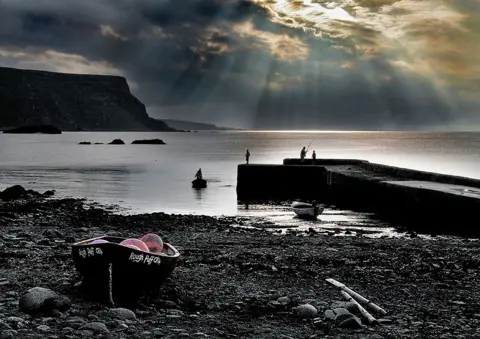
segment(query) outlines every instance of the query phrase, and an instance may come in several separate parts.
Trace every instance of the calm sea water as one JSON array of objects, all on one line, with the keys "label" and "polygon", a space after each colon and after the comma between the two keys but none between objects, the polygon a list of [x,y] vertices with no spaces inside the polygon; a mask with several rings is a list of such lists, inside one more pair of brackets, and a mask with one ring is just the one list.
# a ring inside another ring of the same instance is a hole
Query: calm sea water
[{"label": "calm sea water", "polygon": [[[394,132],[326,132],[313,133],[261,132],[242,132],[165,133],[149,132],[73,132],[60,135],[22,135],[0,134],[0,189],[16,184],[41,191],[54,188],[59,196],[84,197],[103,203],[117,204],[134,213],[160,211],[168,213],[186,213],[212,215],[239,215],[252,213],[237,205],[235,188],[238,164],[244,162],[245,149],[250,149],[252,163],[281,163],[285,157],[298,157],[301,148],[313,140],[310,150],[316,150],[318,158],[352,158],[416,169],[480,178],[480,133],[416,133]],[[209,182],[209,188],[197,192],[190,187],[197,168],[202,168],[204,176]],[[131,140],[161,137],[168,145],[130,145]],[[127,145],[78,145],[80,141],[101,142],[107,143],[116,138],[124,139]]]}]

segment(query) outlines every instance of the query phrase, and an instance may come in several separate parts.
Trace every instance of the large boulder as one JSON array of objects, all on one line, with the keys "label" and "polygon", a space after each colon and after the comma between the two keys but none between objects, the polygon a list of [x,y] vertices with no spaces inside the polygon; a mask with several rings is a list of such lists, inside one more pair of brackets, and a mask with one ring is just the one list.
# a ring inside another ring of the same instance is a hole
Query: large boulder
[{"label": "large boulder", "polygon": [[42,313],[47,313],[56,310],[61,311],[65,311],[69,309],[71,305],[70,299],[49,289],[41,287],[35,287],[28,290],[20,297],[19,302],[19,306],[22,311],[28,314],[32,315]]},{"label": "large boulder", "polygon": [[3,200],[13,200],[18,199],[24,197],[27,193],[27,192],[23,186],[19,185],[15,185],[5,189],[3,192],[0,192],[0,198]]}]

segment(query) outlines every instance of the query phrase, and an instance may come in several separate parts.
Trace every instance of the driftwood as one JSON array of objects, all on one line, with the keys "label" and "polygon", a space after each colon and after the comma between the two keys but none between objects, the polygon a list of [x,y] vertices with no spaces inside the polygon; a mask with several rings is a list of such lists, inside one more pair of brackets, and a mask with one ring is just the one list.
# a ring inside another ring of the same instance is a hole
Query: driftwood
[{"label": "driftwood", "polygon": [[360,304],[363,304],[379,314],[384,315],[388,313],[385,310],[359,294],[345,286],[345,285],[333,279],[329,278],[325,280],[332,285],[339,288],[347,293]]},{"label": "driftwood", "polygon": [[369,322],[370,323],[375,323],[376,321],[376,319],[366,310],[354,299],[346,292],[342,290],[341,293],[347,301],[348,301],[352,302],[356,304],[360,312]]}]

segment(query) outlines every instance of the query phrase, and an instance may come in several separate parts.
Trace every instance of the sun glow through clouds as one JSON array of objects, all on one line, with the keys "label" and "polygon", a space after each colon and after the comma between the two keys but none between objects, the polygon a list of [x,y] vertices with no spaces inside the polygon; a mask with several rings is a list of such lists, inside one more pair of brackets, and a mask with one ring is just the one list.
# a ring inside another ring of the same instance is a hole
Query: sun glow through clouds
[{"label": "sun glow through clouds", "polygon": [[[291,0],[252,0],[258,5],[266,9],[270,15],[272,22],[285,26],[302,30],[309,34],[332,40],[332,46],[364,60],[382,58],[400,72],[407,72],[431,79],[435,85],[440,85],[448,79],[455,81],[464,82],[480,69],[480,59],[473,57],[475,46],[466,41],[474,41],[479,31],[466,24],[468,19],[475,23],[476,14],[470,14],[464,11],[460,11],[447,1],[433,0],[342,0],[334,1],[308,0],[299,1]],[[457,51],[465,51],[461,56]]]}]

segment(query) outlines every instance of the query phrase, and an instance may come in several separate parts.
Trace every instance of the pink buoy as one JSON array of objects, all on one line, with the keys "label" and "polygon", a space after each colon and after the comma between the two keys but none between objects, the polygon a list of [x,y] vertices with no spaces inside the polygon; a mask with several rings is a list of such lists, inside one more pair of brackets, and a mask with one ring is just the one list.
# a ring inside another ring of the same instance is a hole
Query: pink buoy
[{"label": "pink buoy", "polygon": [[152,233],[150,233],[141,237],[140,240],[144,242],[148,248],[151,253],[161,253],[163,249],[163,242],[160,236],[157,235]]},{"label": "pink buoy", "polygon": [[131,245],[125,245],[125,247],[131,248],[136,250],[140,250],[141,249],[134,245],[129,244]]},{"label": "pink buoy", "polygon": [[103,239],[98,239],[96,240],[95,240],[89,243],[89,245],[98,244],[107,243],[109,242]]},{"label": "pink buoy", "polygon": [[138,239],[131,238],[124,240],[119,244],[123,246],[131,245],[135,246],[142,251],[149,252],[149,250],[146,244],[142,241]]}]

